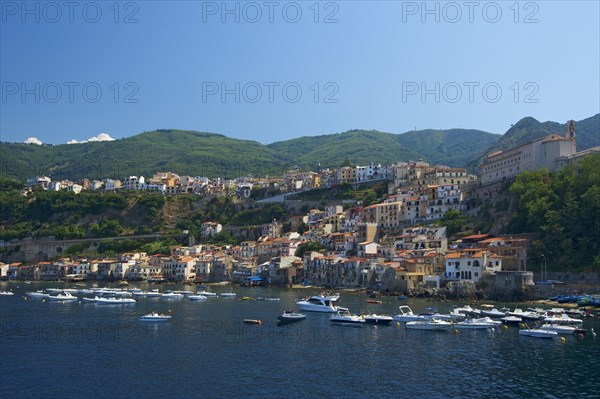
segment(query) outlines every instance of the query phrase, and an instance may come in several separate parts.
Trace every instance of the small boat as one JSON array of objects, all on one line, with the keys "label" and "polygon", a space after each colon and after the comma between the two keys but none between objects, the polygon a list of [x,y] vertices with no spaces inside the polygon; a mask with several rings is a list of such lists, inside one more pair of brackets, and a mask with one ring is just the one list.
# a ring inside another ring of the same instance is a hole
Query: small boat
[{"label": "small boat", "polygon": [[205,291],[201,291],[196,294],[201,295],[202,295],[206,297],[217,297],[217,294],[212,292]]},{"label": "small boat", "polygon": [[579,324],[583,323],[583,320],[575,318],[572,318],[568,315],[564,313],[562,315],[548,316],[544,317],[544,321],[548,323],[572,324]]},{"label": "small boat", "polygon": [[550,331],[542,329],[523,329],[519,330],[519,335],[520,335],[539,338],[552,338],[558,336],[558,333],[554,331]]},{"label": "small boat", "polygon": [[206,296],[202,295],[189,295],[188,298],[192,301],[206,300],[207,298]]},{"label": "small boat", "polygon": [[57,295],[51,295],[46,298],[47,300],[52,301],[72,301],[77,300],[77,297],[68,292],[64,292],[66,293],[61,293]]},{"label": "small boat", "polygon": [[280,298],[276,297],[258,297],[257,296],[256,301],[280,301]]},{"label": "small boat", "polygon": [[283,324],[288,323],[292,323],[304,320],[306,317],[306,315],[299,313],[294,313],[296,312],[289,310],[285,310],[282,314],[278,316],[279,321]]},{"label": "small boat", "polygon": [[421,316],[423,316],[428,319],[435,318],[441,320],[447,320],[451,321],[455,320],[455,317],[463,317],[461,316],[456,316],[456,314],[452,315],[448,314],[441,314],[434,308],[427,308],[425,312],[418,314]]},{"label": "small boat", "polygon": [[243,323],[246,324],[262,325],[262,321],[257,319],[243,319]]},{"label": "small boat", "polygon": [[162,293],[159,292],[158,289],[154,289],[151,291],[146,292],[146,298],[153,298],[162,297]]},{"label": "small boat", "polygon": [[540,315],[539,313],[532,311],[523,311],[523,310],[519,308],[515,308],[515,310],[511,312],[508,312],[507,315],[512,316],[519,317],[523,319],[524,320],[539,320],[543,319],[543,315]]},{"label": "small boat", "polygon": [[227,292],[225,293],[221,293],[220,296],[226,298],[232,298],[236,297],[236,293],[231,292]]},{"label": "small boat", "polygon": [[169,314],[170,315],[159,314],[155,312],[151,313],[140,317],[140,321],[145,322],[164,322],[168,321],[173,317]]},{"label": "small boat", "polygon": [[193,295],[194,293],[194,292],[187,290],[178,290],[180,291],[175,291],[173,292],[178,293],[184,295]]},{"label": "small boat", "polygon": [[396,298],[399,300],[406,300],[407,298],[407,296],[403,295],[399,296]]},{"label": "small boat", "polygon": [[489,322],[485,321],[480,321],[476,319],[468,319],[470,320],[465,320],[465,321],[454,324],[455,329],[463,329],[476,330],[485,329],[485,330],[489,329],[493,327]]},{"label": "small boat", "polygon": [[383,302],[381,300],[367,299],[366,302],[372,304],[382,304]]},{"label": "small boat", "polygon": [[340,310],[346,310],[348,309],[339,307],[334,304],[339,298],[339,294],[332,295],[323,294],[317,295],[297,301],[296,303],[301,310],[308,311],[330,313],[336,313]]},{"label": "small boat", "polygon": [[15,294],[11,291],[0,291],[0,296],[11,296]]},{"label": "small boat", "polygon": [[49,294],[41,290],[37,290],[39,291],[31,292],[27,292],[25,295],[32,298],[46,298],[50,296]]},{"label": "small boat", "polygon": [[516,316],[512,316],[508,315],[500,319],[503,323],[508,324],[519,324],[523,321],[522,318]]},{"label": "small boat", "polygon": [[402,322],[421,321],[427,320],[428,318],[424,316],[420,315],[415,315],[411,308],[408,306],[404,305],[399,307],[399,314],[395,315],[393,318],[394,321]]},{"label": "small boat", "polygon": [[336,315],[331,317],[330,320],[331,322],[336,323],[348,324],[361,325],[366,323],[366,320],[362,317],[358,315],[353,315],[347,310],[339,310]]},{"label": "small boat", "polygon": [[480,317],[482,318],[478,318],[470,319],[474,322],[479,323],[486,323],[491,326],[498,326],[502,324],[502,322],[498,320],[493,320],[489,317]]},{"label": "small boat", "polygon": [[384,315],[370,314],[368,314],[363,316],[364,319],[367,324],[371,324],[388,325],[393,321],[393,317]]},{"label": "small boat", "polygon": [[97,297],[94,298],[84,297],[82,299],[83,304],[84,303],[95,303]]},{"label": "small boat", "polygon": [[540,327],[540,329],[549,331],[553,331],[559,334],[563,334],[568,335],[575,333],[577,329],[574,327],[561,325],[551,324],[545,324]]},{"label": "small boat", "polygon": [[183,298],[183,294],[176,293],[172,292],[168,293],[163,293],[161,296],[161,298],[166,299],[181,299]]},{"label": "small boat", "polygon": [[408,329],[427,330],[442,331],[450,329],[454,325],[447,321],[437,319],[433,318],[433,319],[418,321],[411,321],[406,323],[406,328]]},{"label": "small boat", "polygon": [[107,298],[101,297],[95,297],[95,303],[102,304],[135,304],[137,300],[130,298],[123,298],[111,297]]},{"label": "small boat", "polygon": [[494,308],[490,309],[484,309],[481,311],[481,315],[486,317],[499,318],[504,317],[506,316],[506,312],[499,311],[498,309]]},{"label": "small boat", "polygon": [[246,296],[242,297],[242,300],[251,300],[253,299],[249,296]]}]

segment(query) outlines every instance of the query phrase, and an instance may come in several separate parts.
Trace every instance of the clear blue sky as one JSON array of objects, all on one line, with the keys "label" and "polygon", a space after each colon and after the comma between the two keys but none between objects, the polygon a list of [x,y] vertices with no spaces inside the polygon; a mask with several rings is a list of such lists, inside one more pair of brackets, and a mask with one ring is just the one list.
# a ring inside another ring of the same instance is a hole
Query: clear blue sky
[{"label": "clear blue sky", "polygon": [[[72,7],[62,2],[0,2],[0,79],[2,86],[0,105],[0,140],[18,143],[33,135],[45,143],[64,143],[71,139],[84,140],[104,132],[117,139],[159,128],[177,128],[212,132],[267,143],[305,135],[329,134],[358,128],[400,133],[414,129],[463,127],[502,133],[524,116],[561,122],[586,118],[600,112],[600,10],[598,1],[558,1],[512,2],[433,2],[406,2],[348,1],[326,2],[257,2],[144,1],[122,2],[79,2]],[[222,86],[231,92],[221,97]]]}]

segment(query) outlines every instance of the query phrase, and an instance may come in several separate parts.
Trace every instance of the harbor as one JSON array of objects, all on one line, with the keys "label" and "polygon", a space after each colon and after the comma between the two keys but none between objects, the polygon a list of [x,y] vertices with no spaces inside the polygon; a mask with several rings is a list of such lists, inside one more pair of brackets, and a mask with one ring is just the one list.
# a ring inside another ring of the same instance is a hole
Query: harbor
[{"label": "harbor", "polygon": [[[424,299],[383,297],[373,304],[364,293],[342,292],[334,303],[360,318],[372,314],[395,316],[390,324],[358,323],[359,328],[348,328],[347,323],[330,322],[335,313],[305,311],[297,304],[300,300],[325,294],[315,288],[295,289],[211,286],[196,290],[216,294],[206,300],[190,300],[190,286],[163,285],[159,292],[184,293],[180,299],[134,296],[136,292],[153,292],[154,285],[106,288],[67,284],[34,282],[30,284],[2,283],[0,289],[14,294],[0,298],[1,322],[1,384],[4,397],[14,397],[19,392],[27,398],[68,396],[89,397],[144,397],[189,396],[198,391],[209,397],[239,397],[239,385],[254,387],[248,397],[288,397],[290,381],[300,382],[308,391],[326,396],[364,397],[364,393],[376,387],[378,396],[387,397],[506,397],[543,396],[570,397],[575,391],[580,398],[596,396],[596,382],[589,372],[599,367],[600,338],[594,336],[600,329],[597,309],[577,327],[586,330],[586,334],[560,334],[550,340],[521,335],[522,324],[503,324],[483,329],[457,327],[460,320],[441,331],[408,328],[396,319],[400,306],[407,307],[416,315],[434,311],[445,316],[464,308],[487,309],[480,304],[453,302],[433,303]],[[84,297],[95,297],[93,289],[120,292],[132,292],[133,304],[101,304],[83,302]],[[93,290],[88,294],[71,292],[78,300],[49,301],[44,298],[28,298],[27,292],[44,292],[55,289],[54,295],[72,290]],[[531,303],[490,303],[489,313],[495,308],[527,311]],[[287,309],[306,316],[297,322],[283,324],[279,318]],[[58,378],[51,372],[59,364],[68,364],[70,369]],[[99,396],[97,391],[110,380],[112,389]],[[322,377],[330,373],[335,376],[335,382]],[[162,380],[179,381],[175,384],[155,383]],[[529,330],[537,323],[526,321]],[[149,396],[147,385],[154,385]]]}]

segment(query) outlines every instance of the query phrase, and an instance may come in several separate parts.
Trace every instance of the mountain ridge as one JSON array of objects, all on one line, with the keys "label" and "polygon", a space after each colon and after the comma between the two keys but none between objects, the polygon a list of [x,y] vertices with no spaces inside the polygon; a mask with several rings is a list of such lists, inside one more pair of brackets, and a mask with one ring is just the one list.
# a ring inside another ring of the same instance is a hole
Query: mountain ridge
[{"label": "mountain ridge", "polygon": [[[428,129],[397,134],[371,130],[354,129],[344,132],[314,136],[304,136],[265,145],[256,141],[231,138],[219,133],[172,129],[159,129],[112,141],[91,142],[78,144],[43,145],[12,143],[0,143],[0,176],[21,179],[41,175],[49,175],[55,179],[108,178],[120,179],[129,175],[151,175],[156,172],[170,170],[182,175],[220,176],[231,177],[246,175],[262,176],[280,174],[292,167],[314,170],[327,167],[337,167],[347,160],[354,164],[387,163],[421,159],[431,163],[476,170],[482,158],[491,151],[505,149],[553,133],[564,135],[567,125],[550,121],[541,123],[532,117],[525,117],[513,125],[504,135],[494,134],[475,129],[450,129],[444,130]],[[575,123],[579,151],[600,144],[600,113]]]}]

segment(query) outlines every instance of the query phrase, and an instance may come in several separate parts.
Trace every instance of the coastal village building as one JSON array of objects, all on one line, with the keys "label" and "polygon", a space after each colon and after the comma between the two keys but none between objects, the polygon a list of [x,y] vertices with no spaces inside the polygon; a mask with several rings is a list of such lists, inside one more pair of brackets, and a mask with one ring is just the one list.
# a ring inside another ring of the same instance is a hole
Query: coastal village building
[{"label": "coastal village building", "polygon": [[480,182],[483,186],[513,178],[522,171],[533,171],[544,167],[550,171],[558,170],[564,160],[576,154],[576,150],[575,129],[573,121],[569,121],[566,136],[564,137],[554,134],[528,142],[505,151],[497,151],[488,155],[481,166],[481,175]]},{"label": "coastal village building", "polygon": [[502,270],[502,261],[501,257],[489,251],[484,251],[477,249],[472,250],[468,250],[451,252],[446,255],[446,269],[444,277],[449,280],[464,280],[478,282],[483,276],[485,272],[493,273]]}]

